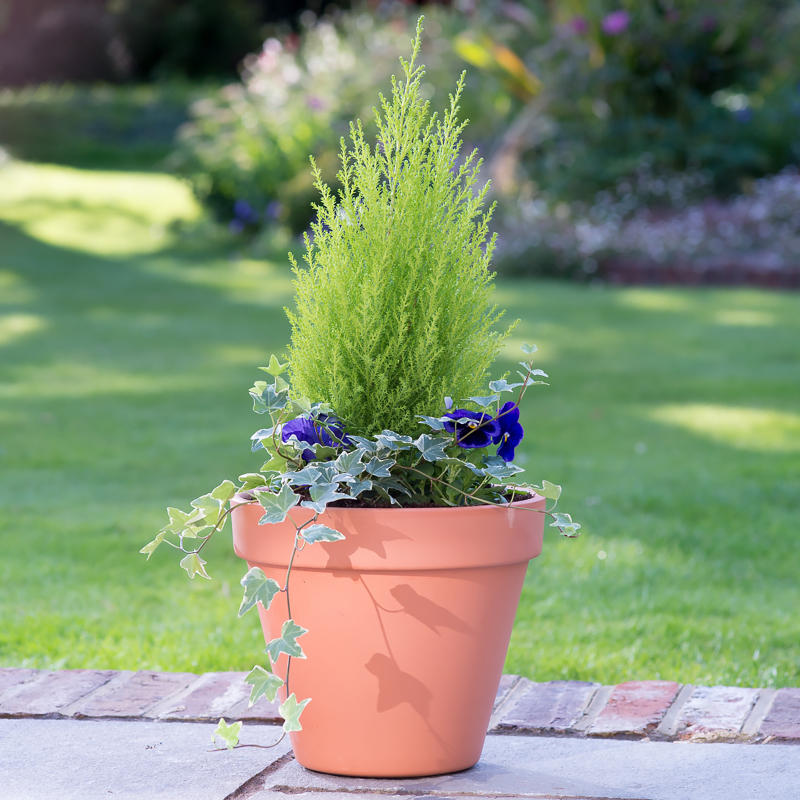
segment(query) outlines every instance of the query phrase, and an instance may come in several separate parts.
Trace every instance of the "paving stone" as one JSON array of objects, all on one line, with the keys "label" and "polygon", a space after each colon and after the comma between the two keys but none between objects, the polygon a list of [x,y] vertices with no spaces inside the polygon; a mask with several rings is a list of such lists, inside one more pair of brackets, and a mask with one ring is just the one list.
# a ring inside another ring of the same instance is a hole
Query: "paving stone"
[{"label": "paving stone", "polygon": [[111,680],[116,672],[109,670],[61,670],[59,671],[42,671],[30,681],[19,684],[5,692],[0,699],[0,716],[42,716],[56,714],[63,708],[73,703]]},{"label": "paving stone", "polygon": [[779,741],[800,741],[800,688],[782,688],[777,691],[772,705],[760,727],[759,734],[765,737],[772,737]]},{"label": "paving stone", "polygon": [[477,766],[459,773],[415,779],[385,779],[342,777],[308,771],[292,760],[268,774],[263,782],[255,781],[249,785],[257,790],[247,800],[285,800],[290,794],[306,800],[316,793],[328,798],[347,796],[354,800],[395,796],[428,800],[450,798],[506,797],[622,800],[626,798],[640,800],[796,800],[800,783],[800,749],[789,744],[760,747],[744,744],[705,744],[630,741],[590,738],[488,735]]},{"label": "paving stone", "polygon": [[246,697],[227,711],[225,717],[229,720],[240,720],[244,722],[250,722],[276,724],[282,724],[283,720],[278,711],[279,704],[277,701],[272,703],[268,702],[266,698],[262,697],[251,707],[249,707],[249,699]]},{"label": "paving stone", "polygon": [[179,720],[211,720],[216,721],[222,717],[231,718],[230,709],[249,697],[252,687],[244,683],[244,679],[248,673],[244,672],[205,673],[199,681],[159,709],[157,714],[152,714],[160,719]]},{"label": "paving stone", "polygon": [[[258,776],[266,776],[269,770],[291,758],[288,737],[272,749],[248,747],[230,751],[213,749],[211,739],[215,724],[116,720],[80,720],[61,718],[52,720],[32,719],[0,719],[0,799],[5,800],[220,800],[229,796],[242,797],[239,792]],[[280,731],[266,726],[253,726],[242,731],[242,742],[269,747],[280,737]]]},{"label": "paving stone", "polygon": [[502,675],[493,707],[496,710],[506,697],[511,690],[521,679],[518,675]]},{"label": "paving stone", "polygon": [[758,697],[758,689],[749,688],[716,686],[716,687],[697,687],[683,709],[677,728],[678,739],[693,741],[729,741],[736,738]]},{"label": "paving stone", "polygon": [[680,687],[679,683],[667,681],[632,681],[615,686],[605,706],[600,712],[588,730],[589,736],[644,735],[651,732],[658,726],[667,710],[678,694]]},{"label": "paving stone", "polygon": [[88,698],[86,702],[73,709],[72,713],[76,717],[139,717],[158,703],[189,686],[199,676],[188,673],[167,673],[147,671],[141,671],[133,674],[120,685],[115,685]]},{"label": "paving stone", "polygon": [[0,695],[12,687],[24,682],[38,673],[38,671],[33,669],[13,668],[0,668]]},{"label": "paving stone", "polygon": [[546,683],[536,683],[528,682],[523,692],[517,696],[516,702],[501,716],[493,730],[502,732],[553,733],[566,733],[580,717],[601,684],[571,681],[553,681]]}]

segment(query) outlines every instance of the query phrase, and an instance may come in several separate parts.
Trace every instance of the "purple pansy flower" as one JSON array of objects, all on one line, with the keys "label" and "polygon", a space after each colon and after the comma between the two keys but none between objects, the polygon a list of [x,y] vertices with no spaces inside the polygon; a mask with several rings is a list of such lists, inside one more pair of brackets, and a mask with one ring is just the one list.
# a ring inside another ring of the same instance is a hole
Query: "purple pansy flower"
[{"label": "purple pansy flower", "polygon": [[494,444],[501,444],[496,453],[507,463],[513,461],[516,447],[521,443],[525,432],[519,421],[520,412],[518,407],[513,401],[508,401],[502,407],[496,421],[500,428],[500,433],[492,439]]},{"label": "purple pansy flower", "polygon": [[457,444],[463,448],[472,449],[486,447],[490,445],[495,436],[500,436],[500,424],[488,414],[461,409],[457,409],[445,415],[452,421],[444,421],[444,429],[450,433],[456,433]]},{"label": "purple pansy flower", "polygon": [[[302,416],[283,424],[281,431],[281,439],[285,442],[293,435],[300,441],[310,444],[321,444],[325,446],[335,446],[336,443],[328,431],[320,425],[315,425],[314,420]],[[343,437],[343,431],[334,418],[321,415],[319,421],[327,424],[337,439],[347,443],[347,437]],[[317,458],[312,450],[307,449],[302,451],[302,458],[308,462]]]},{"label": "purple pansy flower", "polygon": [[604,33],[610,36],[615,36],[624,32],[627,28],[630,22],[630,14],[624,10],[617,10],[609,14],[602,20],[601,27]]}]

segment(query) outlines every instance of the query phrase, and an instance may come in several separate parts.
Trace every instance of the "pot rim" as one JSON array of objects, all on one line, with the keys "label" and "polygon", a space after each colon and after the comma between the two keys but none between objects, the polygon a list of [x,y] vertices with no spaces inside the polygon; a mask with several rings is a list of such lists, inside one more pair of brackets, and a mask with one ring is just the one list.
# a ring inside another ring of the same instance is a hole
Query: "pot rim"
[{"label": "pot rim", "polygon": [[[537,504],[547,499],[533,491],[532,496],[502,505],[481,504],[465,506],[402,506],[376,507],[354,506],[343,506],[329,505],[326,513],[335,512],[359,513],[364,512],[384,512],[429,513],[448,512],[452,514],[458,512],[473,514],[477,512],[485,513],[491,510],[500,511]],[[246,498],[242,498],[241,493],[237,493],[231,500],[231,506],[243,504]]]}]

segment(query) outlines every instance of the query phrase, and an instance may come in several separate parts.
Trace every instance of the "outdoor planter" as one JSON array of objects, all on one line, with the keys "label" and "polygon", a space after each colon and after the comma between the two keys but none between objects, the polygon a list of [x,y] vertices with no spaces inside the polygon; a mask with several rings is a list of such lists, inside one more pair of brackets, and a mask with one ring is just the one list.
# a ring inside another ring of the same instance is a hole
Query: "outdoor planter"
[{"label": "outdoor planter", "polygon": [[[535,497],[507,507],[418,508],[390,509],[329,508],[318,520],[346,534],[345,540],[306,547],[296,555],[292,569],[291,615],[310,632],[302,640],[307,659],[291,659],[289,691],[313,699],[303,715],[303,730],[289,734],[298,763],[316,771],[364,777],[413,777],[456,771],[473,766],[479,759],[503,667],[528,561],[541,553],[544,515],[522,510],[527,507],[544,508],[545,498]],[[291,523],[258,527],[263,509],[257,505],[240,505],[232,511],[235,553],[279,582],[284,581],[296,533]],[[268,609],[258,608],[267,643],[277,635],[289,615],[283,594]],[[285,679],[286,655],[273,666],[276,674]],[[295,509],[295,522],[311,515],[306,509]]]},{"label": "outdoor planter", "polygon": [[[488,185],[475,189],[480,163],[475,152],[460,161],[458,102],[464,88],[463,74],[442,117],[433,117],[420,93],[424,68],[415,63],[421,44],[421,19],[409,61],[401,61],[405,80],[395,81],[376,118],[379,142],[372,148],[360,123],[351,129],[352,150],[342,149],[338,196],[314,172],[320,195],[302,269],[295,264],[296,310],[287,310],[293,338],[285,357],[273,356],[248,394],[266,425],[251,436],[251,451],[264,460],[259,472],[247,472],[192,501],[190,511],[168,508],[169,522],[142,551],[149,557],[162,543],[178,550],[188,576],[210,579],[201,552],[232,515],[235,552],[248,562],[239,616],[258,608],[269,655],[247,675],[251,703],[276,701],[299,763],[314,770],[357,776],[412,777],[467,769],[479,759],[506,655],[528,561],[541,552],[544,521],[567,537],[578,536],[580,525],[556,508],[562,487],[543,479],[540,486],[518,480],[524,469],[512,462],[524,435],[519,408],[527,390],[549,376],[533,364],[537,346],[522,342],[520,368],[491,381],[493,362],[516,323],[504,331],[494,329],[503,315],[492,302],[490,210],[482,211]],[[242,723],[221,721],[214,733],[230,749],[238,746]]]}]

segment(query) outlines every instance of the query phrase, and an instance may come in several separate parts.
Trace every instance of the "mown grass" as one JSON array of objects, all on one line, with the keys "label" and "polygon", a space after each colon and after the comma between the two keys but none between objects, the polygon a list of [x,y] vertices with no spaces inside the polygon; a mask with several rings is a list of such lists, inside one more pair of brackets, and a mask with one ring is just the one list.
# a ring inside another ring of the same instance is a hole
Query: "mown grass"
[{"label": "mown grass", "polygon": [[[281,307],[292,300],[287,263],[230,258],[231,242],[175,240],[169,223],[199,214],[186,188],[165,176],[93,172],[15,164],[0,174],[0,665],[190,670],[247,669],[265,657],[255,616],[236,620],[242,569],[225,534],[212,544],[208,567],[215,581],[188,581],[164,547],[146,564],[138,550],[164,522],[166,505],[182,506],[220,481],[260,466],[247,441],[262,419],[252,414],[246,390],[272,351],[281,352],[290,332]],[[552,385],[532,391],[523,413],[527,437],[519,452],[532,480],[548,479],[565,485],[562,505],[584,524],[583,537],[569,542],[548,534],[543,554],[530,567],[506,668],[536,680],[572,678],[609,682],[660,677],[695,683],[800,686],[800,297],[752,291],[598,289],[560,283],[500,282],[496,299],[523,322],[497,370],[513,369],[520,341],[535,341]]]}]

